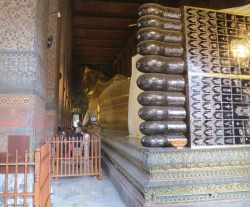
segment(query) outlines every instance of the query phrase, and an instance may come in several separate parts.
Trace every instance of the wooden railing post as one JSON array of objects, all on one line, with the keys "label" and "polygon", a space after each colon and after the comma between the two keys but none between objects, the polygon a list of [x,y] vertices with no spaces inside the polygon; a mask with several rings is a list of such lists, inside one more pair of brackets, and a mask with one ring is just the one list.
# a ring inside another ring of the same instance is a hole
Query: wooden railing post
[{"label": "wooden railing post", "polygon": [[59,161],[60,163],[59,156],[59,140],[60,140],[59,136],[57,136],[54,138],[55,154],[55,174],[58,175],[54,178],[54,182],[58,182],[59,178],[58,179],[59,169]]},{"label": "wooden railing post", "polygon": [[[7,152],[5,155],[5,162],[0,163],[0,167],[3,168],[5,167],[5,183],[2,187],[4,190],[4,192],[0,193],[0,197],[4,197],[3,205],[7,206],[11,205],[16,207],[20,205],[24,206],[24,207],[31,204],[32,206],[37,207],[52,207],[50,194],[51,192],[51,186],[50,179],[51,181],[50,168],[51,150],[50,142],[49,142],[40,148],[38,147],[35,152],[34,157],[34,162],[28,162],[28,150],[25,151],[25,155],[24,160],[20,160],[20,155],[18,154],[18,150],[16,150],[15,157],[12,155],[14,159],[10,162],[9,158],[11,154]],[[29,174],[34,176],[34,183],[28,174],[29,169],[31,166],[35,166],[35,171]],[[34,186],[34,190],[31,192],[27,189],[30,185]],[[14,182],[9,183],[8,179],[14,177]],[[23,186],[19,190],[19,186],[23,182]],[[23,173],[23,181],[19,180],[22,175]],[[33,200],[33,205],[30,203]],[[31,197],[34,198],[31,201]],[[23,199],[18,199],[21,197]],[[11,204],[8,203],[11,202]]]},{"label": "wooden railing post", "polygon": [[[51,158],[52,158],[51,154],[51,150],[52,146],[51,148],[51,143],[52,137],[49,142],[49,153],[50,151],[49,159],[49,173],[51,174],[52,170],[51,166],[52,168]],[[48,140],[47,139],[47,141],[48,141]],[[47,145],[47,142],[46,143]]]},{"label": "wooden railing post", "polygon": [[[26,195],[27,191],[27,178],[28,168],[27,164],[28,160],[28,151],[26,148],[25,153],[25,158],[24,163],[25,161],[24,172],[24,192]],[[24,195],[24,206],[28,205],[27,204],[27,197],[28,196]]]},{"label": "wooden railing post", "polygon": [[[6,164],[5,179],[5,195],[7,195],[8,195],[8,181],[9,167],[9,153],[7,150],[6,155]],[[7,205],[8,203],[8,197],[6,196],[5,199],[4,206],[9,206]]]},{"label": "wooden railing post", "polygon": [[34,206],[36,207],[40,207],[40,170],[41,156],[40,152],[41,152],[40,148],[37,148],[35,154],[35,189],[34,202]]},{"label": "wooden railing post", "polygon": [[98,154],[97,152],[98,156],[98,168],[99,174],[97,178],[99,179],[97,180],[102,180],[102,176],[103,176],[102,172],[101,163],[101,139],[100,135],[96,136],[98,137],[98,143],[97,141],[98,147]]},{"label": "wooden railing post", "polygon": [[[15,177],[14,192],[16,194],[17,194],[18,188],[18,163],[17,165],[18,161],[18,150],[16,150],[15,161],[15,165],[16,163],[15,168],[15,172],[14,170]],[[17,201],[17,197],[15,194],[14,198],[14,202],[16,205]]]},{"label": "wooden railing post", "polygon": [[[93,175],[97,177],[100,181],[103,176],[102,172],[101,163],[101,140],[100,136],[94,133],[90,132],[90,139],[86,139],[78,141],[79,140],[71,140],[70,136],[68,139],[59,139],[59,137],[55,137],[51,142],[51,158],[52,166],[51,164],[52,170],[52,178],[54,178],[54,182],[58,181],[59,176],[60,177],[83,176]],[[83,153],[78,156],[74,155],[74,146],[79,142],[84,144],[84,148]],[[79,163],[79,168],[78,166]]]}]

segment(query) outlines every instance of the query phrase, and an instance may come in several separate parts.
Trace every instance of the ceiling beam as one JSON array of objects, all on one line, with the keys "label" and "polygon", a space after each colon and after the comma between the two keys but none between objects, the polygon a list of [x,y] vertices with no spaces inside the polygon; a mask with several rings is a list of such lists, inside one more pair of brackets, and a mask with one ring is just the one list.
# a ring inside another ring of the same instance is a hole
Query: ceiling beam
[{"label": "ceiling beam", "polygon": [[135,29],[132,27],[127,26],[129,27],[105,27],[89,26],[85,26],[73,25],[73,28],[85,29],[89,30],[104,31],[102,30],[106,31],[104,30],[113,31],[118,31],[116,30],[123,31],[121,30],[128,31],[132,31]]},{"label": "ceiling beam", "polygon": [[86,58],[78,56],[74,57],[76,58],[72,58],[75,60],[82,61],[91,61],[95,63],[96,62],[113,62],[114,59],[108,58],[110,59],[104,58],[105,59],[97,58]]},{"label": "ceiling beam", "polygon": [[73,36],[73,39],[86,39],[101,40],[103,41],[108,40],[119,41],[123,41],[127,39],[127,37],[114,37],[116,38],[112,37],[91,37],[77,36]]},{"label": "ceiling beam", "polygon": [[90,60],[80,59],[76,61],[75,62],[75,63],[79,63],[94,64],[108,64],[112,65],[112,61],[102,60],[99,61],[95,60]]},{"label": "ceiling beam", "polygon": [[109,58],[101,57],[103,58],[93,57],[89,57],[75,56],[74,59],[88,60],[103,61],[112,61],[115,59],[110,57]]},{"label": "ceiling beam", "polygon": [[81,48],[85,49],[83,48],[90,49],[117,49],[115,50],[119,49],[121,49],[124,47],[122,46],[114,46],[116,45],[112,46],[111,44],[102,45],[98,44],[75,44],[73,48],[77,48],[81,49]]},{"label": "ceiling beam", "polygon": [[137,20],[139,17],[139,15],[123,15],[121,14],[117,15],[119,14],[99,13],[83,13],[86,11],[81,11],[77,10],[79,11],[73,13],[73,16],[90,17],[107,18],[124,19],[135,19],[137,22]]},{"label": "ceiling beam", "polygon": [[90,49],[92,50],[84,49],[73,49],[73,54],[86,54],[84,55],[89,54],[100,54],[108,56],[112,55],[116,55],[117,57],[118,53],[119,55],[120,49],[109,49],[98,48],[94,49]]},{"label": "ceiling beam", "polygon": [[100,60],[110,60],[110,61],[115,59],[116,57],[116,55],[110,56],[109,57],[105,56],[102,54],[98,54],[94,55],[92,54],[82,55],[78,54],[76,55],[72,55],[76,58],[77,56],[77,58],[84,59],[91,59],[95,60],[93,59]]},{"label": "ceiling beam", "polygon": [[114,59],[114,56],[106,56],[102,54],[86,54],[76,53],[78,54],[74,54],[73,57],[76,58],[74,57],[85,59],[92,59],[99,58],[96,60],[100,59],[109,60]]},{"label": "ceiling beam", "polygon": [[104,60],[112,60],[115,58],[111,56],[109,57],[104,56],[101,54],[102,55],[95,54],[97,55],[84,55],[76,54],[78,55],[73,55],[75,60],[75,58],[78,58],[85,59],[89,59]]},{"label": "ceiling beam", "polygon": [[[113,45],[124,43],[124,41],[118,40],[115,39],[115,37],[113,37],[114,39],[102,40],[104,39],[93,39],[91,38],[79,39],[77,44],[76,40],[77,41],[77,39],[75,39],[74,44],[74,45],[78,44],[80,47],[81,45],[86,46],[95,43],[100,43],[101,46],[102,43],[106,44]],[[84,43],[81,43],[82,42]]]},{"label": "ceiling beam", "polygon": [[[102,46],[101,46],[97,44],[94,45],[94,46],[90,48],[91,47],[85,49],[108,49],[117,50],[115,51],[120,50],[124,47],[123,46],[117,47],[113,47],[115,48],[110,47],[110,44],[105,44]],[[75,48],[79,49],[83,49],[86,47],[83,46],[82,48],[80,44],[79,46],[80,46],[79,48],[76,44],[73,48],[74,49]]]},{"label": "ceiling beam", "polygon": [[[118,56],[118,55],[121,50],[115,50],[105,49],[107,50],[103,49],[96,49],[91,51],[87,50],[84,50],[74,49],[73,52],[74,55],[79,54],[83,54],[87,55],[89,54],[93,55],[98,54],[102,54],[102,56],[114,56],[112,55]],[[111,54],[106,54],[109,53]]]},{"label": "ceiling beam", "polygon": [[[152,0],[124,0],[126,1],[122,0],[110,0],[107,2],[111,3],[117,3],[126,4],[130,4],[134,5],[136,4],[140,5],[145,3],[149,3],[151,2],[152,4]],[[106,0],[95,0],[95,2],[106,2],[108,1]],[[89,0],[80,0],[84,2],[89,2]]]},{"label": "ceiling beam", "polygon": [[79,54],[75,54],[74,56],[73,54],[73,59],[79,58],[84,59],[93,59],[98,58],[95,60],[110,60],[114,58],[110,56],[110,57],[103,56],[102,54],[100,55],[97,54],[96,56],[92,55],[85,55]]},{"label": "ceiling beam", "polygon": [[95,60],[97,61],[100,60],[98,61],[103,60],[108,61],[112,61],[116,58],[114,57],[105,57],[101,55],[102,56],[91,56],[93,55],[89,56],[84,56],[78,55],[74,55],[74,59],[78,59],[89,60]]},{"label": "ceiling beam", "polygon": [[104,58],[107,57],[115,57],[119,54],[117,53],[115,53],[115,52],[107,54],[107,51],[106,53],[104,52],[97,52],[99,53],[95,52],[82,52],[76,51],[78,52],[73,52],[73,55],[76,56],[84,56],[82,57],[91,56],[89,57],[95,56],[99,56],[99,55]]},{"label": "ceiling beam", "polygon": [[92,48],[100,49],[98,48],[105,49],[122,49],[122,47],[116,46],[112,46],[106,47],[108,46],[103,46],[99,45],[101,46],[97,45],[99,46],[87,45],[79,45],[75,44],[74,47],[75,48],[89,48],[94,49]]},{"label": "ceiling beam", "polygon": [[111,66],[111,70],[112,68],[112,62],[108,62],[102,61],[98,62],[92,61],[76,61],[75,64],[82,64],[97,65],[107,65]]}]

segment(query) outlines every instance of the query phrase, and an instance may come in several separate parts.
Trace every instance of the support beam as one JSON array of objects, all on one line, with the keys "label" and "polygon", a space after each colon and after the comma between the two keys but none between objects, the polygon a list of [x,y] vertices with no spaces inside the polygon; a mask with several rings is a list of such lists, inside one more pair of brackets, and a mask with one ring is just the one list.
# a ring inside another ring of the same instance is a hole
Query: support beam
[{"label": "support beam", "polygon": [[131,31],[131,32],[135,29],[132,27],[133,28],[129,27],[104,27],[90,26],[92,27],[88,26],[83,26],[77,25],[73,25],[73,28],[85,29],[89,30],[104,31],[123,31],[121,30],[127,31]]}]

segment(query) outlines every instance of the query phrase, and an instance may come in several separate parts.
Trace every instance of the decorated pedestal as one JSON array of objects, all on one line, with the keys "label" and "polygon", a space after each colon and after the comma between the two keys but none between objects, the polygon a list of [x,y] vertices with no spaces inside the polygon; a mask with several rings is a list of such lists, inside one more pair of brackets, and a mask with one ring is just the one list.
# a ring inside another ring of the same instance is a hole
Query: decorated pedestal
[{"label": "decorated pedestal", "polygon": [[193,149],[185,147],[181,150],[173,148],[159,148],[145,147],[141,146],[140,140],[128,138],[124,132],[109,132],[105,131],[101,136],[103,157],[102,158],[102,167],[118,191],[124,201],[128,207],[150,206],[151,207],[167,206],[190,207],[244,207],[248,207],[250,203],[250,148],[241,147],[233,148]]}]

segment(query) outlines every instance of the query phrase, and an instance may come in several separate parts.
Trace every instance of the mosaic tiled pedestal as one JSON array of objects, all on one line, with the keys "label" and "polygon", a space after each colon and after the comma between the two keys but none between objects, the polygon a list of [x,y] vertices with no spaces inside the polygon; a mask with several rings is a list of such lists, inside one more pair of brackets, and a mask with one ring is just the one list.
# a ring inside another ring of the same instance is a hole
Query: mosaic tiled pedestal
[{"label": "mosaic tiled pedestal", "polygon": [[102,148],[103,158],[102,162],[103,168],[113,183],[116,187],[127,206],[131,207],[138,206],[153,206],[157,207],[162,206],[186,206],[191,207],[195,206],[204,207],[250,207],[250,148],[245,147],[216,149],[195,149],[185,148],[181,151],[174,148],[148,148],[142,147],[139,140],[126,137],[127,133],[114,131],[108,131],[101,135],[102,139]]}]

